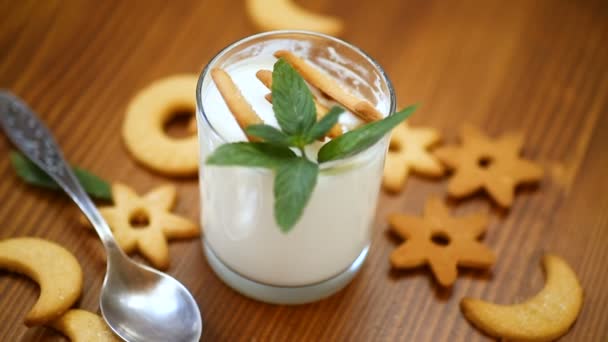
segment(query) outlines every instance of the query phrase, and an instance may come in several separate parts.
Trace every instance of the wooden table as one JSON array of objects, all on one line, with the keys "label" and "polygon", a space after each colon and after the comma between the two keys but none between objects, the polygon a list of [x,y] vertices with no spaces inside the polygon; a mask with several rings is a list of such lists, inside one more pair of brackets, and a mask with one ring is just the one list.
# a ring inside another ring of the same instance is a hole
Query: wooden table
[{"label": "wooden table", "polygon": [[[410,122],[440,128],[447,143],[457,142],[457,127],[465,122],[474,123],[494,136],[513,129],[526,132],[524,156],[541,162],[547,173],[539,186],[519,189],[514,206],[508,211],[497,209],[482,193],[466,201],[450,202],[457,214],[487,209],[492,217],[485,241],[499,256],[491,275],[463,270],[451,291],[439,289],[427,269],[392,272],[387,258],[399,241],[387,232],[386,215],[393,212],[420,213],[428,195],[444,196],[448,177],[438,180],[410,177],[406,191],[397,196],[382,194],[374,229],[374,241],[365,268],[345,290],[319,303],[293,307],[268,305],[245,298],[224,285],[211,270],[204,257],[199,239],[171,243],[172,264],[169,273],[181,280],[195,295],[205,320],[204,339],[208,341],[254,340],[465,341],[488,339],[466,322],[458,307],[462,296],[478,297],[507,304],[527,298],[540,289],[544,281],[539,258],[547,251],[563,256],[576,271],[587,293],[582,313],[564,341],[608,341],[608,248],[608,31],[608,1],[462,1],[388,0],[378,1],[306,1],[306,8],[344,17],[347,25],[343,37],[371,53],[385,68],[395,85],[401,105],[417,102],[424,104]],[[28,101],[54,132],[69,160],[109,180],[126,182],[142,192],[167,181],[179,186],[179,203],[174,211],[195,220],[199,216],[197,179],[168,179],[137,165],[127,153],[119,135],[127,103],[138,90],[157,79],[176,73],[197,73],[218,50],[234,40],[257,32],[240,1],[70,1],[4,1],[0,6],[0,87],[9,89]],[[62,194],[34,188],[18,179],[8,162],[9,142],[2,137],[0,167],[0,237],[38,236],[60,243],[76,255],[85,271],[84,293],[76,306],[96,312],[104,270],[104,253],[95,235],[78,226],[74,205]],[[45,327],[27,328],[21,322],[38,295],[37,285],[23,277],[0,270],[0,341],[61,340],[60,335]]]}]

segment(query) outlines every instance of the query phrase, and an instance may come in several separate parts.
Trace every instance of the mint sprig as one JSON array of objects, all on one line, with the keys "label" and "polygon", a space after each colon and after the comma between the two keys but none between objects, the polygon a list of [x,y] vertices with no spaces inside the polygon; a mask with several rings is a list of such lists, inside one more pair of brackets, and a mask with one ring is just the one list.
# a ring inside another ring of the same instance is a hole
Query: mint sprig
[{"label": "mint sprig", "polygon": [[339,117],[344,111],[344,109],[337,106],[333,106],[330,110],[323,118],[314,124],[310,130],[307,135],[306,143],[309,144],[316,140],[321,138],[325,136],[330,129],[338,122]]},{"label": "mint sprig", "polygon": [[350,157],[368,148],[373,145],[378,141],[387,133],[411,115],[416,109],[418,105],[413,105],[407,107],[401,111],[383,119],[363,126],[338,137],[325,144],[319,151],[317,159],[319,163]]},{"label": "mint sprig", "polygon": [[275,174],[273,190],[275,199],[274,208],[275,221],[283,232],[288,233],[299,220],[315,188],[319,172],[319,163],[350,157],[374,144],[393,128],[413,113],[416,107],[411,106],[382,120],[361,127],[332,140],[323,146],[319,152],[316,162],[310,160],[305,153],[305,147],[326,135],[337,122],[344,109],[335,106],[318,122],[312,94],[302,77],[284,59],[280,59],[274,64],[272,89],[273,109],[280,129],[264,124],[252,125],[246,128],[246,135],[260,138],[264,142],[241,142],[224,144],[216,149],[206,162],[208,165],[227,166],[259,167],[273,170]]},{"label": "mint sprig", "polygon": [[[11,163],[17,174],[21,178],[27,183],[36,186],[54,190],[60,190],[60,186],[42,170],[25,156],[20,153],[12,150],[9,155]],[[99,177],[83,169],[75,167],[73,170],[80,183],[88,194],[95,198],[108,201],[112,200],[110,184]]]},{"label": "mint sprig", "polygon": [[260,138],[269,143],[285,146],[293,146],[293,142],[290,136],[284,133],[280,130],[272,126],[264,124],[254,124],[256,125],[251,125],[246,128],[246,135]]},{"label": "mint sprig", "polygon": [[217,148],[214,152],[207,160],[207,164],[222,166],[240,166],[270,168],[273,169],[290,160],[296,158],[295,153],[287,147],[264,142],[236,142],[238,143],[224,144]]},{"label": "mint sprig", "polygon": [[282,231],[287,232],[295,225],[301,216],[304,209],[311,196],[317,181],[319,170],[319,165],[305,158],[295,158],[295,159],[276,168],[276,174],[274,182],[274,189],[275,203],[274,205],[275,219]]},{"label": "mint sprig", "polygon": [[279,59],[275,64],[273,68],[272,79],[272,106],[278,123],[284,133],[291,136],[304,136],[316,122],[316,111],[313,100],[312,93],[301,76],[284,59]]}]

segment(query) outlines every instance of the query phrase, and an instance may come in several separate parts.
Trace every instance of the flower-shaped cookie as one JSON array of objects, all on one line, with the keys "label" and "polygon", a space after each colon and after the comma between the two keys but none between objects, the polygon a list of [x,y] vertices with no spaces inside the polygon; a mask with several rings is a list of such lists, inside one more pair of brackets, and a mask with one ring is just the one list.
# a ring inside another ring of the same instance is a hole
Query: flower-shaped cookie
[{"label": "flower-shaped cookie", "polygon": [[426,150],[439,142],[440,136],[437,130],[429,128],[412,128],[405,123],[395,127],[391,136],[390,147],[386,157],[383,179],[383,184],[386,190],[393,192],[397,192],[401,190],[404,185],[410,170],[428,176],[440,176],[444,173],[444,169],[441,163],[432,155]]},{"label": "flower-shaped cookie", "polygon": [[391,229],[406,241],[391,254],[390,259],[392,266],[396,268],[411,268],[429,264],[436,278],[442,286],[452,286],[457,276],[457,266],[476,268],[488,268],[494,263],[495,259],[494,253],[478,241],[485,231],[488,219],[487,215],[479,213],[461,217],[454,217],[450,216],[448,209],[439,198],[432,198],[427,201],[422,218],[414,216],[398,214],[391,215],[389,219]]},{"label": "flower-shaped cookie", "polygon": [[100,211],[112,230],[116,240],[123,250],[128,253],[136,249],[151,262],[153,266],[159,269],[165,269],[169,267],[168,239],[179,238],[191,238],[199,235],[199,230],[197,225],[188,219],[172,214],[168,211],[174,206],[176,195],[176,188],[170,185],[161,186],[140,197],[129,187],[118,183],[112,185],[112,195],[115,206],[100,208]]},{"label": "flower-shaped cookie", "polygon": [[456,170],[448,185],[448,192],[451,196],[459,198],[472,194],[483,187],[498,204],[504,207],[510,207],[513,201],[515,187],[521,183],[534,182],[540,180],[543,174],[542,168],[534,163],[520,158],[519,154],[523,144],[523,135],[513,133],[505,134],[495,141],[491,140],[477,129],[469,125],[464,125],[461,131],[462,145],[458,147],[449,146],[438,148],[434,154],[451,169]]}]

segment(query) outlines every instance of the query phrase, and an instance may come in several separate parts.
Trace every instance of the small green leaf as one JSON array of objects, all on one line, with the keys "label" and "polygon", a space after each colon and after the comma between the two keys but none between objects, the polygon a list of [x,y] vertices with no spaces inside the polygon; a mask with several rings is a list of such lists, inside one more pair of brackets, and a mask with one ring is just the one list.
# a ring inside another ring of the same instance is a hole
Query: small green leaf
[{"label": "small green leaf", "polygon": [[275,198],[274,209],[275,220],[283,232],[289,232],[297,222],[301,216],[310,198],[316,184],[319,171],[318,165],[304,158],[296,158],[279,166],[276,172],[274,183],[274,194]]},{"label": "small green leaf", "polygon": [[287,147],[280,146],[267,143],[238,142],[226,144],[219,146],[207,160],[206,163],[211,165],[226,166],[246,166],[253,167],[274,168],[291,159],[296,157],[295,153]]},{"label": "small green leaf", "polygon": [[[20,153],[15,151],[10,151],[10,160],[18,176],[23,179],[26,183],[33,185],[50,189],[59,190],[60,188],[53,179],[49,177],[46,173],[26,157]],[[98,199],[107,200],[111,200],[111,186],[107,182],[95,175],[83,169],[77,168],[72,169],[80,183],[88,194]]]},{"label": "small green leaf", "polygon": [[246,128],[246,135],[252,136],[260,138],[267,142],[285,146],[291,146],[291,141],[290,137],[278,129],[272,126],[264,124],[257,124],[255,125],[251,125]]},{"label": "small green leaf", "polygon": [[19,177],[20,177],[26,182],[33,185],[50,189],[59,189],[59,186],[42,170],[36,165],[32,162],[26,157],[20,153],[15,151],[11,151],[9,156],[13,167]]},{"label": "small green leaf", "polygon": [[412,105],[379,121],[368,124],[347,133],[334,139],[323,146],[320,150],[317,158],[319,163],[350,157],[355,154],[366,149],[374,144],[378,141],[386,134],[412,114],[416,109],[417,105]]},{"label": "small green leaf", "polygon": [[112,198],[111,185],[102,179],[95,175],[83,169],[77,167],[73,169],[73,170],[80,183],[88,194],[96,198],[110,201]]},{"label": "small green leaf", "polygon": [[342,107],[334,106],[322,119],[315,123],[307,135],[307,139],[306,143],[308,144],[312,142],[325,136],[328,131],[336,124],[338,120],[340,115],[345,111]]},{"label": "small green leaf", "polygon": [[273,73],[272,92],[272,101],[273,109],[279,125],[285,134],[292,136],[303,135],[309,131],[316,121],[316,110],[314,105],[312,93],[303,79],[285,60],[279,59],[274,65]]}]

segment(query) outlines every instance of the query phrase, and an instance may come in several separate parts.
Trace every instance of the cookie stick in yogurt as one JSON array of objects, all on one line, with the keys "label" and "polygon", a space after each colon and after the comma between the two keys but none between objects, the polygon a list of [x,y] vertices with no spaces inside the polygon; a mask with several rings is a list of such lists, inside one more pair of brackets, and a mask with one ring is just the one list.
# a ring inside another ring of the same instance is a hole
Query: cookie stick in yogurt
[{"label": "cookie stick in yogurt", "polygon": [[305,80],[344,106],[360,118],[366,122],[376,121],[382,119],[382,114],[369,102],[363,99],[360,99],[349,93],[344,89],[333,79],[289,51],[283,50],[276,51],[274,56],[278,58],[283,58],[296,69]]},{"label": "cookie stick in yogurt", "polygon": [[[251,125],[264,123],[260,117],[259,117],[249,103],[245,99],[228,73],[222,69],[218,68],[211,69],[211,75],[219,91],[235,119],[243,131],[244,132],[247,127]],[[247,137],[249,141],[260,141],[256,137],[248,136]]]}]

